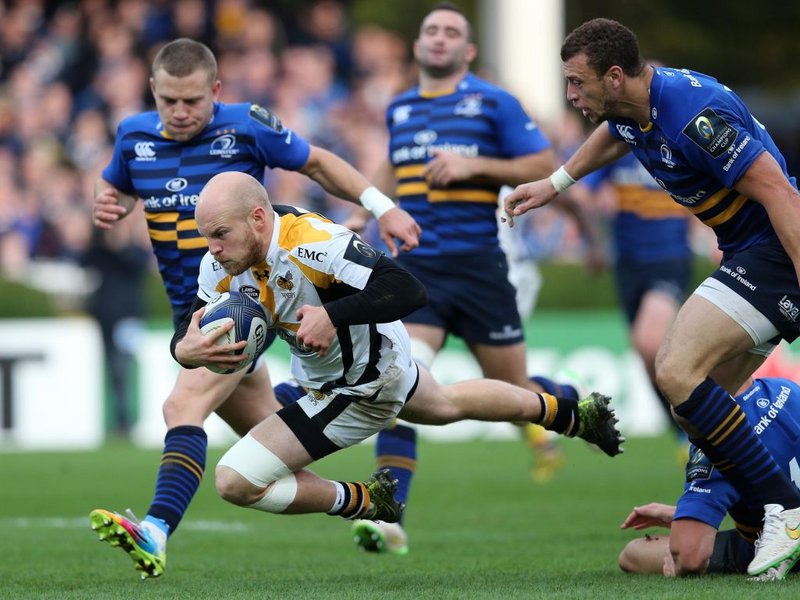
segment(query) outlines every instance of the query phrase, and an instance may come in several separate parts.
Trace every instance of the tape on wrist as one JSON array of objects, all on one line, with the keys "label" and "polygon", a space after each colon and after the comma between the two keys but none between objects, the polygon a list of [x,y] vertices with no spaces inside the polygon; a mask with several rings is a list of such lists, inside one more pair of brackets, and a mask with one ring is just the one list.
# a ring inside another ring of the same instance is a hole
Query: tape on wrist
[{"label": "tape on wrist", "polygon": [[370,186],[363,191],[359,198],[362,206],[373,214],[375,218],[379,218],[385,213],[396,206],[394,202],[382,193],[374,186]]},{"label": "tape on wrist", "polygon": [[563,165],[553,173],[552,173],[549,179],[556,191],[560,193],[564,191],[577,181],[571,177]]}]

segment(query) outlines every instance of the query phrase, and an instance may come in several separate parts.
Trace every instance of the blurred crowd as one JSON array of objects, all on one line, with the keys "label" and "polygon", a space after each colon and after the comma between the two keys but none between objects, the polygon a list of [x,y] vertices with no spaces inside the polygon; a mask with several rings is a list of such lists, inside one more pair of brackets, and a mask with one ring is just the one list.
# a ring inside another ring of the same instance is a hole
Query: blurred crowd
[{"label": "blurred crowd", "polygon": [[[156,268],[151,256],[145,264],[127,259],[150,252],[144,219],[139,214],[123,220],[108,233],[94,229],[91,220],[94,182],[110,158],[117,124],[127,116],[154,108],[149,86],[150,63],[162,43],[182,36],[205,42],[217,55],[223,102],[255,102],[269,107],[285,124],[315,144],[335,152],[370,178],[386,155],[388,141],[383,112],[394,95],[414,84],[416,73],[411,57],[411,40],[378,25],[353,25],[348,0],[306,0],[302,2],[239,0],[76,0],[70,3],[41,0],[0,1],[0,277],[21,281],[50,293],[62,309],[90,311],[105,304],[96,297],[111,294],[142,297],[142,280]],[[526,216],[513,237],[517,258],[529,261],[556,260],[581,261],[587,250],[574,221],[548,206]],[[300,205],[340,221],[347,217],[353,205],[328,195],[307,177],[277,169],[267,173],[265,183],[274,202]],[[558,123],[542,123],[563,161],[586,137],[586,123],[576,111],[566,111]],[[127,306],[131,316],[144,316],[143,301]],[[374,222],[364,235],[380,246]],[[129,290],[108,289],[107,282],[115,279]],[[481,76],[492,79],[492,73],[478,71]],[[525,106],[534,117],[536,107]]]},{"label": "blurred crowd", "polygon": [[[5,277],[36,282],[39,268],[54,261],[79,265],[93,243],[148,245],[142,219],[128,219],[104,241],[92,227],[90,218],[94,181],[108,161],[117,124],[128,115],[152,108],[148,81],[151,58],[165,41],[183,36],[204,41],[217,53],[224,102],[252,101],[270,106],[286,123],[313,142],[333,150],[369,173],[386,145],[381,112],[392,94],[409,80],[408,45],[394,33],[370,26],[350,32],[344,4],[335,0],[311,1],[302,11],[283,16],[277,8],[245,0],[180,0],[173,2],[154,0],[85,0],[69,3],[30,0],[0,5],[0,270]],[[322,210],[342,211],[303,178],[275,172],[270,175],[269,187],[276,198]],[[40,278],[55,287],[51,268]],[[77,287],[92,286],[90,280]]]},{"label": "blurred crowd", "polygon": [[[415,76],[409,41],[395,32],[372,25],[353,27],[344,0],[312,0],[298,4],[241,0],[76,0],[72,2],[23,1],[0,3],[0,276],[23,280],[52,292],[66,302],[100,284],[84,266],[86,255],[99,247],[111,251],[134,244],[149,247],[143,218],[127,218],[109,234],[95,231],[90,221],[94,182],[109,159],[118,122],[127,116],[153,107],[148,83],[150,63],[160,44],[181,36],[206,42],[218,56],[223,102],[253,101],[269,107],[283,122],[311,141],[342,156],[369,177],[386,154],[384,110],[392,96],[413,83]],[[298,204],[341,220],[352,206],[329,196],[306,177],[275,170],[267,175],[267,186],[276,202]],[[542,215],[543,235],[533,235],[531,252],[541,258],[553,253],[575,254],[581,243],[564,223]]]}]

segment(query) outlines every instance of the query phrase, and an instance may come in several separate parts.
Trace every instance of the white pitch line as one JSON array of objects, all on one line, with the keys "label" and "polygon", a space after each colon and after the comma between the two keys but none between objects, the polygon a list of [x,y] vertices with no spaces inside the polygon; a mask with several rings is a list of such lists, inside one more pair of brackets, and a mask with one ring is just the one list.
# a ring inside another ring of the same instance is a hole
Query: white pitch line
[{"label": "white pitch line", "polygon": [[[89,527],[88,517],[1,517],[0,522],[0,529],[6,528],[29,529],[83,529]],[[199,521],[189,521],[181,523],[181,530],[227,533],[235,534],[247,531],[251,527],[244,523],[235,521],[229,522],[206,520]]]}]

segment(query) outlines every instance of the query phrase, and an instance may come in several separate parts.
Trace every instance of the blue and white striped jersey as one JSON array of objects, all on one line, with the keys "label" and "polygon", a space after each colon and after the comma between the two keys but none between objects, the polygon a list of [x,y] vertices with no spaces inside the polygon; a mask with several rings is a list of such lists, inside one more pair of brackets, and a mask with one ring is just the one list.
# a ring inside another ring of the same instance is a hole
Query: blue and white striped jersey
[{"label": "blue and white striped jersey", "polygon": [[467,74],[455,88],[436,95],[423,94],[417,86],[395,98],[387,109],[386,119],[390,137],[389,154],[397,182],[397,197],[402,208],[409,212],[422,229],[420,245],[411,255],[435,256],[483,252],[489,249],[498,249],[496,211],[499,184],[474,182],[457,182],[440,189],[430,187],[423,174],[426,165],[434,156],[436,151],[446,151],[469,157],[513,158],[538,152],[550,147],[549,142],[527,114],[517,99],[507,92],[471,74]]},{"label": "blue and white striped jersey", "polygon": [[227,105],[217,102],[210,122],[203,131],[190,140],[182,142],[171,139],[163,129],[157,111],[146,112],[124,119],[118,127],[112,159],[101,176],[121,191],[139,197],[143,202],[151,240],[168,296],[173,307],[190,305],[196,295],[198,268],[207,248],[206,240],[199,234],[193,213],[200,191],[213,176],[221,172],[241,171],[263,181],[265,167],[298,170],[307,162],[310,151],[309,144],[291,130],[284,127],[279,119],[267,110],[257,105],[246,103]]},{"label": "blue and white striped jersey", "polygon": [[762,152],[770,152],[796,188],[796,180],[787,174],[785,160],[765,128],[751,113],[735,93],[712,77],[689,70],[657,67],[650,86],[650,123],[644,129],[631,119],[611,119],[607,124],[612,135],[629,144],[633,153],[658,182],[673,198],[716,232],[720,249],[726,252],[741,250],[763,241],[776,239],[776,234],[762,205],[743,196],[733,189],[738,180]]}]

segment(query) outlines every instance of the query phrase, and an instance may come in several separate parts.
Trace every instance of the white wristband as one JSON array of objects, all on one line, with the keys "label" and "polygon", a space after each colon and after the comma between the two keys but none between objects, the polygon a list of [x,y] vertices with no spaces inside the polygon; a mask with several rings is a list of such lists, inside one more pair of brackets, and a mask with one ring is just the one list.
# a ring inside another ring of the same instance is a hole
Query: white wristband
[{"label": "white wristband", "polygon": [[577,181],[571,177],[563,165],[553,173],[551,175],[549,179],[556,191],[560,193],[564,191]]},{"label": "white wristband", "polygon": [[379,218],[385,213],[396,206],[394,202],[372,185],[363,191],[359,198],[362,206],[373,214],[375,218]]}]

